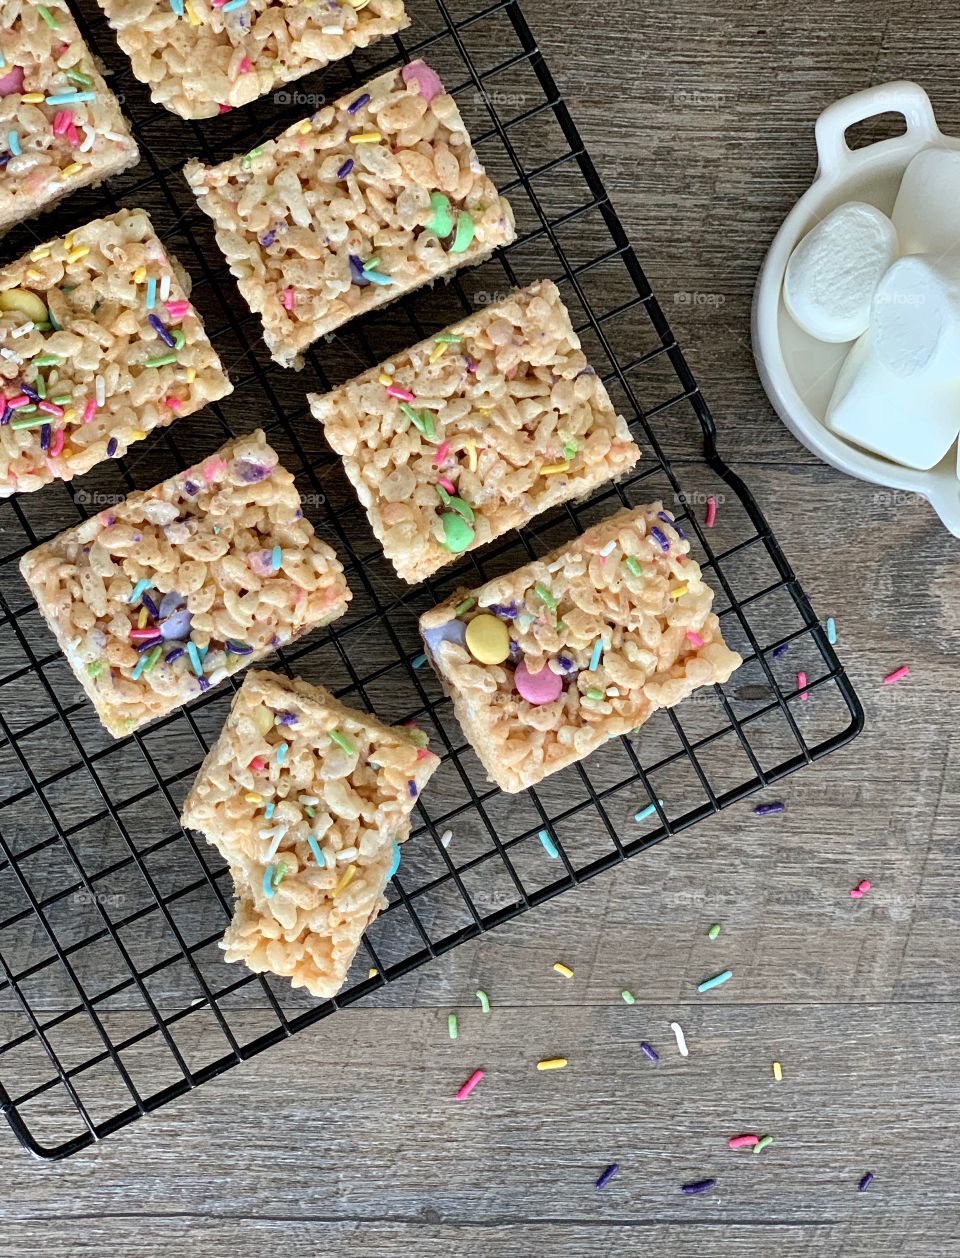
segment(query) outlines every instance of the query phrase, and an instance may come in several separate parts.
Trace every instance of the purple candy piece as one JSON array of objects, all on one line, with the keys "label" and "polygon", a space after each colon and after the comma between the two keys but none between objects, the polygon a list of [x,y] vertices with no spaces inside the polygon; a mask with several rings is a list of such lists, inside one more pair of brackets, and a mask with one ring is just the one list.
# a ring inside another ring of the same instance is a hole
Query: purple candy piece
[{"label": "purple candy piece", "polygon": [[298,718],[295,713],[288,711],[278,712],[276,716],[278,724],[285,726],[291,726],[298,723]]},{"label": "purple candy piece", "polygon": [[262,465],[242,460],[238,460],[235,464],[235,468],[237,473],[243,482],[250,484],[259,482],[269,475],[270,469]]},{"label": "purple candy piece", "polygon": [[515,619],[518,614],[518,609],[515,601],[511,601],[508,605],[492,604],[487,609],[489,613],[503,619]]},{"label": "purple candy piece", "polygon": [[362,259],[352,254],[348,256],[352,282],[359,287],[363,287],[369,285],[371,281],[364,275]]},{"label": "purple candy piece", "polygon": [[430,652],[435,655],[440,644],[446,641],[452,642],[461,647],[466,647],[466,626],[464,622],[456,619],[452,619],[443,625],[425,630],[423,634],[424,640]]},{"label": "purple candy piece", "polygon": [[159,628],[164,640],[171,640],[182,641],[188,638],[191,632],[192,614],[185,606],[177,609],[164,619],[160,621]]},{"label": "purple candy piece", "polygon": [[165,618],[173,612],[186,604],[186,597],[174,590],[172,590],[162,596],[158,609],[158,613],[161,618]]},{"label": "purple candy piece", "polygon": [[269,231],[259,238],[259,243],[264,247],[270,247],[275,242],[276,236],[276,229],[270,229]]}]

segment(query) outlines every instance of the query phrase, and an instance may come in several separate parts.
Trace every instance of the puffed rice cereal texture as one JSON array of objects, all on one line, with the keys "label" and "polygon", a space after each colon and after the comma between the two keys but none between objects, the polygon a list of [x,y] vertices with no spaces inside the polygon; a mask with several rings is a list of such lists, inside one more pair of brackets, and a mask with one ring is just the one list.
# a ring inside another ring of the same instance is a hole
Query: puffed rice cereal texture
[{"label": "puffed rice cereal texture", "polygon": [[342,986],[365,929],[386,905],[384,889],[399,859],[399,846],[409,837],[412,808],[440,760],[426,749],[426,736],[411,728],[390,728],[371,716],[340,704],[325,689],[267,672],[248,672],[218,739],[207,756],[184,805],[182,823],[203,833],[229,864],[236,892],[235,916],[221,943],[228,961],[243,961],[252,971],[276,973],[321,999],[333,996]]},{"label": "puffed rice cereal texture", "polygon": [[323,424],[328,443],[339,454],[384,551],[404,581],[417,583],[457,557],[525,524],[543,510],[582,496],[630,470],[641,455],[623,418],[617,414],[600,378],[587,363],[556,285],[543,280],[479,312],[326,395],[309,395],[312,412]]},{"label": "puffed rice cereal texture", "polygon": [[85,521],[24,555],[19,566],[40,610],[107,730],[117,738],[175,709],[275,649],[344,614],[351,596],[335,552],[317,537],[303,514],[292,474],[283,467],[261,430],[230,442],[200,464]]},{"label": "puffed rice cereal texture", "polygon": [[47,0],[44,5],[18,0],[1,0],[0,7],[0,235],[21,221],[50,208],[61,198],[84,186],[95,185],[139,162],[139,153],[116,99],[84,41],[64,0]]},{"label": "puffed rice cereal texture", "polygon": [[[689,555],[690,545],[661,502],[622,511],[544,557],[471,591],[460,590],[420,619],[426,650],[465,733],[492,780],[507,792],[515,793],[593,752],[608,739],[640,727],[658,708],[673,707],[699,687],[726,682],[743,660],[723,642],[710,588],[703,582],[698,564]],[[482,614],[497,618],[509,632],[509,654],[501,665],[482,664],[470,650],[469,623]],[[537,676],[544,667],[560,679],[554,700],[533,704],[519,694],[514,678],[518,666]]]},{"label": "puffed rice cereal texture", "polygon": [[481,258],[515,238],[512,210],[487,176],[473,148],[455,101],[421,61],[378,77],[245,155],[210,168],[191,160],[183,171],[203,210],[214,220],[216,239],[250,308],[262,317],[265,341],[273,358],[284,366],[300,366],[304,348],[358,316]]},{"label": "puffed rice cereal texture", "polygon": [[[202,0],[98,0],[130,61],[135,76],[149,88],[152,101],[185,118],[206,118],[252,101],[409,25],[402,0],[341,0],[246,0],[238,6]],[[295,93],[276,92],[280,104]]]},{"label": "puffed rice cereal texture", "polygon": [[122,210],[47,243],[0,270],[0,381],[3,391],[0,415],[0,497],[36,490],[57,479],[70,480],[109,458],[118,457],[151,432],[233,391],[219,359],[206,336],[200,316],[188,301],[190,279],[157,238],[148,215],[143,210]]}]

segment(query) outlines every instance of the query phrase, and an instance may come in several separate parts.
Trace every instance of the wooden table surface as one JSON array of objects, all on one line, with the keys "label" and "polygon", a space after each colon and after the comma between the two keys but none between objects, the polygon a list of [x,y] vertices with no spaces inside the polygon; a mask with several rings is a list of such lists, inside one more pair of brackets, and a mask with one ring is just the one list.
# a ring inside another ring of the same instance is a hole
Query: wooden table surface
[{"label": "wooden table surface", "polygon": [[[750,297],[759,265],[780,221],[814,175],[813,119],[831,101],[870,84],[911,77],[928,88],[944,130],[960,132],[955,16],[931,5],[885,0],[783,4],[752,0],[676,0],[671,7],[583,0],[571,12],[545,0],[528,0],[524,8],[720,426],[721,450],[751,486],[819,612],[837,617],[840,652],[867,710],[867,732],[836,755],[789,778],[776,792],[787,812],[760,822],[742,804],[455,951],[62,1164],[35,1163],[7,1134],[0,1139],[0,1255],[285,1255],[545,1255],[579,1258],[621,1254],[851,1255],[960,1253],[956,1071],[960,1065],[956,963],[960,741],[955,728],[960,612],[960,552],[924,503],[896,502],[825,467],[798,445],[776,419],[759,386],[750,350]],[[726,1138],[747,1130],[775,1136],[760,1156],[727,1151]],[[477,1065],[488,1075],[466,1105],[450,1095]],[[697,981],[728,966],[735,978],[710,996],[697,996]],[[719,1182],[705,1197],[682,1196],[679,1185],[709,1175]],[[883,674],[905,662],[912,674],[896,689],[881,685]],[[535,1060],[564,1054],[567,1070],[538,1075]],[[680,1059],[668,1025],[684,1027],[691,1056]],[[621,1169],[602,1193],[593,1181],[611,1161]],[[460,1011],[460,1039],[447,1038],[448,1010]],[[642,1038],[661,1051],[656,1067],[637,1049]],[[865,877],[874,887],[860,903],[848,891]],[[494,1008],[483,1016],[472,994],[487,989]],[[877,1178],[864,1195],[856,1187],[868,1169]],[[567,980],[551,969],[558,959],[576,972]]]}]

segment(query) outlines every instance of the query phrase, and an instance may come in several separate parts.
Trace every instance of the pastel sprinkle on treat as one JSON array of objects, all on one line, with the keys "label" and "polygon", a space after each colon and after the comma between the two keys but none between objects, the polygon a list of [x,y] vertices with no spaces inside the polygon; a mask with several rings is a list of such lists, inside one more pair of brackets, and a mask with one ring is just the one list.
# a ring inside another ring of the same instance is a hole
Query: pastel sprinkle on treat
[{"label": "pastel sprinkle on treat", "polygon": [[537,1062],[537,1067],[538,1071],[547,1071],[565,1068],[568,1063],[568,1059],[561,1057],[550,1059],[543,1059]]},{"label": "pastel sprinkle on treat", "polygon": [[858,1192],[862,1193],[866,1192],[875,1177],[873,1173],[868,1171],[863,1175],[858,1184]]},{"label": "pastel sprinkle on treat", "polygon": [[700,983],[697,988],[698,992],[702,993],[722,985],[732,978],[732,971],[728,969]]},{"label": "pastel sprinkle on treat", "polygon": [[704,1193],[712,1189],[716,1184],[716,1179],[712,1178],[708,1178],[703,1180],[687,1183],[681,1186],[681,1190],[684,1194],[691,1195],[695,1195]]},{"label": "pastel sprinkle on treat", "polygon": [[448,1014],[447,1025],[449,1038],[455,1041],[458,1037],[458,1019],[456,1013],[452,1012]]},{"label": "pastel sprinkle on treat", "polygon": [[686,1042],[684,1033],[680,1025],[676,1021],[670,1024],[675,1036],[678,1050],[681,1056],[685,1058],[689,1055],[689,1051]]},{"label": "pastel sprinkle on treat", "polygon": [[485,1073],[482,1069],[477,1069],[467,1080],[456,1093],[456,1100],[462,1100],[466,1099],[484,1077]]},{"label": "pastel sprinkle on treat", "polygon": [[711,925],[707,933],[708,939],[715,941],[719,936],[721,928],[719,923]]},{"label": "pastel sprinkle on treat", "polygon": [[623,1001],[628,1005],[633,1005],[636,1003],[634,995],[629,990],[625,989],[620,992]]},{"label": "pastel sprinkle on treat", "polygon": [[756,805],[752,810],[755,816],[761,817],[785,812],[785,803],[777,801],[769,803],[761,804]]},{"label": "pastel sprinkle on treat", "polygon": [[659,1056],[656,1051],[647,1041],[641,1041],[640,1048],[643,1053],[651,1062],[656,1063],[659,1061]]},{"label": "pastel sprinkle on treat", "polygon": [[778,1082],[782,1081],[782,1064],[777,1060],[772,1061],[772,1071],[774,1080]]},{"label": "pastel sprinkle on treat", "polygon": [[743,1134],[728,1139],[728,1147],[732,1150],[737,1150],[743,1148],[752,1148],[759,1143],[759,1137],[754,1134]]},{"label": "pastel sprinkle on treat", "polygon": [[602,1190],[612,1178],[616,1175],[619,1170],[619,1164],[614,1163],[607,1166],[602,1172],[596,1181],[595,1185],[597,1190]]},{"label": "pastel sprinkle on treat", "polygon": [[558,962],[552,966],[554,971],[567,978],[572,978],[574,975],[574,971],[562,963]]},{"label": "pastel sprinkle on treat", "polygon": [[482,1013],[490,1013],[490,1005],[489,998],[486,992],[478,988],[475,994],[480,1003]]},{"label": "pastel sprinkle on treat", "polygon": [[910,671],[909,666],[902,666],[887,675],[883,678],[883,685],[892,685],[897,683],[908,676]]},{"label": "pastel sprinkle on treat", "polygon": [[540,830],[538,837],[547,855],[552,859],[557,859],[559,856],[559,852],[555,844],[549,834],[546,830]]}]

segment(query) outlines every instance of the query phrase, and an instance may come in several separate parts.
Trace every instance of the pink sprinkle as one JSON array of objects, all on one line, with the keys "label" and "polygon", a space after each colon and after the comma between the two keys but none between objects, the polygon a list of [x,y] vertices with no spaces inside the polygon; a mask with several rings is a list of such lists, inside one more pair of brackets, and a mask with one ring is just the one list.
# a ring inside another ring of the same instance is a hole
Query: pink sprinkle
[{"label": "pink sprinkle", "polygon": [[201,468],[204,481],[209,485],[219,473],[226,469],[227,465],[224,460],[214,457],[206,461]]},{"label": "pink sprinkle", "polygon": [[176,411],[180,409],[181,405],[181,401],[173,396],[169,396],[164,399],[164,404],[170,409]]},{"label": "pink sprinkle", "polygon": [[[903,666],[883,678],[883,685],[891,685],[896,683],[908,676],[910,671],[908,666]],[[11,407],[14,404],[10,403]]]},{"label": "pink sprinkle", "polygon": [[20,394],[11,399],[8,399],[7,404],[11,409],[17,409],[30,404],[31,400],[26,394]]},{"label": "pink sprinkle", "polygon": [[851,897],[855,899],[861,899],[864,893],[857,888],[853,888],[850,893]]},{"label": "pink sprinkle", "polygon": [[74,146],[79,143],[80,137],[72,120],[65,129],[64,134],[71,146]]},{"label": "pink sprinkle", "polygon": [[238,67],[238,72],[241,74],[248,74],[252,67],[252,64],[249,58],[245,56],[241,60]]},{"label": "pink sprinkle", "polygon": [[248,768],[249,768],[256,772],[261,772],[266,768],[265,763],[261,757],[256,756],[248,763]]},{"label": "pink sprinkle", "polygon": [[386,386],[386,393],[390,396],[405,402],[409,403],[415,400],[414,394],[395,385]]},{"label": "pink sprinkle", "polygon": [[692,631],[687,631],[686,637],[693,645],[699,648],[704,645],[704,641],[698,634],[691,630]]},{"label": "pink sprinkle", "polygon": [[50,401],[43,400],[37,403],[37,409],[45,413],[59,418],[63,416],[64,412],[62,407]]},{"label": "pink sprinkle", "polygon": [[477,1069],[456,1093],[456,1100],[462,1100],[466,1098],[483,1078],[485,1072],[481,1069]]},{"label": "pink sprinkle", "polygon": [[288,311],[292,310],[294,306],[294,291],[292,287],[288,287],[284,291],[282,300],[284,308]]},{"label": "pink sprinkle", "polygon": [[707,498],[705,522],[706,527],[710,528],[714,527],[717,511],[717,505],[715,500],[712,496]]},{"label": "pink sprinkle", "polygon": [[857,899],[861,898],[870,890],[872,885],[869,880],[862,880],[857,887],[851,890],[850,894],[852,898]]},{"label": "pink sprinkle", "polygon": [[64,445],[65,435],[63,429],[58,429],[52,439],[48,453],[48,458],[55,458],[61,453]]},{"label": "pink sprinkle", "polygon": [[91,398],[86,403],[83,409],[82,418],[82,423],[90,423],[94,418],[97,408],[96,400]]},{"label": "pink sprinkle", "polygon": [[456,496],[456,488],[452,482],[447,478],[442,476],[438,478],[438,483],[447,493]]},{"label": "pink sprinkle", "polygon": [[449,442],[444,441],[438,448],[433,461],[433,465],[436,467],[440,467],[444,461],[449,451]]},{"label": "pink sprinkle", "polygon": [[746,1134],[728,1139],[728,1148],[735,1149],[753,1147],[759,1143],[759,1137],[753,1134]]},{"label": "pink sprinkle", "polygon": [[53,134],[58,136],[64,134],[72,119],[72,114],[67,110],[60,110],[55,114],[52,125]]},{"label": "pink sprinkle", "polygon": [[226,113],[231,111],[232,107],[228,105],[224,104],[219,104],[219,114],[222,115]]},{"label": "pink sprinkle", "polygon": [[428,105],[436,96],[441,95],[444,91],[443,83],[437,74],[421,60],[418,59],[401,68],[401,76],[405,84],[415,83],[418,89],[419,94]]},{"label": "pink sprinkle", "polygon": [[189,302],[185,300],[170,301],[166,303],[166,309],[169,318],[174,321],[179,321],[185,316],[189,309]]},{"label": "pink sprinkle", "polygon": [[800,699],[804,701],[808,700],[809,696],[805,688],[806,688],[808,680],[805,672],[801,670],[797,674],[797,685],[800,692]]},{"label": "pink sprinkle", "polygon": [[417,761],[422,760],[426,758],[430,753],[426,748],[417,748]]}]

